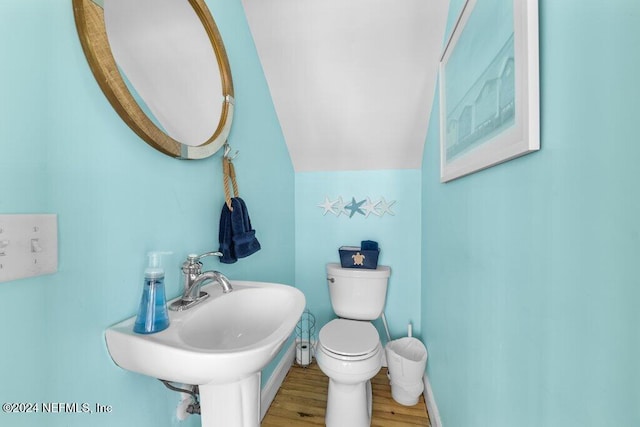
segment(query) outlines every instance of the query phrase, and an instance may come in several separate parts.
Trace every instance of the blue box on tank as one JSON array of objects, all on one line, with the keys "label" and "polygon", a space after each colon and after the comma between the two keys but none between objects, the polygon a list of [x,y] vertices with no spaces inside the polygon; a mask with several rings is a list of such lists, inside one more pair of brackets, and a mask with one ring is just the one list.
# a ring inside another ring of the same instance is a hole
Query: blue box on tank
[{"label": "blue box on tank", "polygon": [[339,248],[339,253],[341,265],[342,268],[353,268],[376,269],[378,264],[378,259],[380,250],[377,243],[373,241],[362,241],[360,247],[354,246],[343,246]]}]

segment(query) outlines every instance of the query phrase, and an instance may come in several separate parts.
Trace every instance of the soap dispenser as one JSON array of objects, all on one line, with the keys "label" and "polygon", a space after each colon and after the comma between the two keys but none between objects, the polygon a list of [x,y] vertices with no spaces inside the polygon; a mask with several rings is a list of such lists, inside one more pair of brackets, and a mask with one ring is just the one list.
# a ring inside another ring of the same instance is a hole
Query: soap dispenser
[{"label": "soap dispenser", "polygon": [[164,271],[161,264],[162,256],[170,254],[170,252],[163,252],[156,251],[148,253],[149,261],[145,273],[143,290],[138,313],[134,327],[134,332],[144,334],[149,334],[161,331],[165,329],[169,326],[169,318],[166,303],[166,299],[164,283]]}]

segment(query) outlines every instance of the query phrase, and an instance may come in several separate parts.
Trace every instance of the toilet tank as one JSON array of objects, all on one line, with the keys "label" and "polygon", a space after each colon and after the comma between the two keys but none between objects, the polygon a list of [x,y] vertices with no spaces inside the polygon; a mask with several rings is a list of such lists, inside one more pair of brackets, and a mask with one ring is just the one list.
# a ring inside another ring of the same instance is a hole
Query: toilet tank
[{"label": "toilet tank", "polygon": [[342,318],[357,320],[373,320],[378,318],[382,313],[385,305],[388,280],[391,270],[389,266],[380,266],[376,269],[365,269],[343,268],[338,263],[328,263],[327,268],[327,277],[331,302],[335,314]]}]

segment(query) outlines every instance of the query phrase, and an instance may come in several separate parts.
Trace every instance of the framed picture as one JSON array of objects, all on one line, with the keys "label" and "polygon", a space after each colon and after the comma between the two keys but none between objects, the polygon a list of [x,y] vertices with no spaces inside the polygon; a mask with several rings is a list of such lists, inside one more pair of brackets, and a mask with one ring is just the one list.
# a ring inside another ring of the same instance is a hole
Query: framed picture
[{"label": "framed picture", "polygon": [[441,182],[447,182],[540,149],[539,111],[538,28],[538,0],[467,0],[448,41],[440,62],[440,128]]}]

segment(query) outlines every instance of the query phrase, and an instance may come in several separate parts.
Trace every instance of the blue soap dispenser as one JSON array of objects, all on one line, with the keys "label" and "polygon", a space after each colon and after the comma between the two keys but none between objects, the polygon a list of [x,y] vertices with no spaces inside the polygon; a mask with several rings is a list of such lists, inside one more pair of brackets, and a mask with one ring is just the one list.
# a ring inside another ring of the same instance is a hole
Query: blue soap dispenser
[{"label": "blue soap dispenser", "polygon": [[144,285],[138,313],[134,327],[134,332],[144,334],[149,334],[161,331],[165,329],[169,326],[169,318],[167,308],[164,281],[164,271],[161,264],[162,256],[172,253],[155,251],[148,253],[149,261],[148,266],[145,270]]}]

